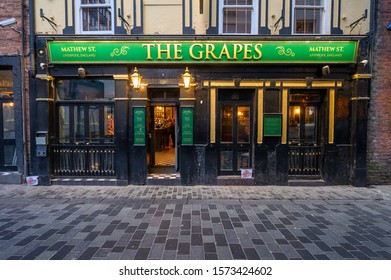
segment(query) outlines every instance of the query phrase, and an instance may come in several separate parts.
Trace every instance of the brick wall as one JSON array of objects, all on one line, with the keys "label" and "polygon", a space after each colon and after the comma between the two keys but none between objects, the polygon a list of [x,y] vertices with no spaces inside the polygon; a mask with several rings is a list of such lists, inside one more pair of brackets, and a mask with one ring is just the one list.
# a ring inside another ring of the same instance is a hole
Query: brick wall
[{"label": "brick wall", "polygon": [[[21,35],[14,31],[9,27],[0,28],[0,38],[1,36],[0,45],[0,55],[9,54],[17,54],[22,52],[21,44],[22,39]],[[17,23],[11,26],[17,30],[22,30],[21,4],[21,0],[2,0],[0,3],[0,21],[11,18],[16,18]]]},{"label": "brick wall", "polygon": [[[17,132],[16,147],[18,155],[18,170],[21,174],[23,171],[23,165],[20,161],[25,159],[20,156],[24,149],[22,141],[23,117],[23,111],[22,100],[24,97],[26,124],[28,125],[29,108],[28,101],[28,80],[29,76],[28,73],[30,57],[29,54],[29,37],[28,0],[0,0],[0,21],[12,18],[16,18],[16,24],[4,27],[0,27],[0,57],[2,60],[1,68],[6,68],[13,67],[13,81],[15,89],[14,93],[15,109],[15,126],[18,130]],[[20,59],[24,59],[24,70],[19,70]],[[24,35],[25,48],[22,47],[22,35]],[[25,80],[24,85],[22,82],[22,73],[25,73]],[[23,84],[25,88],[24,94],[22,94]],[[29,145],[28,135],[26,145]],[[22,9],[23,11],[24,23],[22,16]],[[12,26],[15,30],[11,29]]]},{"label": "brick wall", "polygon": [[391,21],[391,0],[381,0],[376,3],[378,3],[377,20],[376,24],[377,28],[375,36],[374,49],[374,54],[373,75],[371,97],[369,112],[368,133],[368,184],[391,184],[391,30],[387,30],[387,26]]}]

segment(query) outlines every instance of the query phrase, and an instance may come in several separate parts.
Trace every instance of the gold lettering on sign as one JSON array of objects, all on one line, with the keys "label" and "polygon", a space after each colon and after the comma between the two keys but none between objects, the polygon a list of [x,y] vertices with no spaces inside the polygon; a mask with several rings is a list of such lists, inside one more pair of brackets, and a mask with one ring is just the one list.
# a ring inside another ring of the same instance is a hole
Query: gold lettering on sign
[{"label": "gold lettering on sign", "polygon": [[[201,60],[203,56],[203,51],[199,50],[202,48],[202,44],[197,43],[190,46],[189,50],[189,54],[191,58],[197,60]],[[193,49],[197,48],[196,49],[196,50]],[[195,53],[196,51],[196,55]]]},{"label": "gold lettering on sign", "polygon": [[[244,60],[258,60],[262,58],[262,49],[263,45],[260,43],[254,45],[250,43],[241,44],[237,43],[228,44],[226,43],[222,44],[221,47],[210,43],[194,43],[189,46],[187,55],[194,60],[214,60],[218,61],[225,60],[229,61],[241,59]],[[146,60],[183,60],[183,46],[181,43],[165,44],[145,43],[141,46],[146,49]]]},{"label": "gold lettering on sign", "polygon": [[155,44],[151,44],[150,43],[146,44],[142,44],[142,47],[147,47],[147,60],[152,60],[151,50],[152,49],[150,48],[155,46]]}]

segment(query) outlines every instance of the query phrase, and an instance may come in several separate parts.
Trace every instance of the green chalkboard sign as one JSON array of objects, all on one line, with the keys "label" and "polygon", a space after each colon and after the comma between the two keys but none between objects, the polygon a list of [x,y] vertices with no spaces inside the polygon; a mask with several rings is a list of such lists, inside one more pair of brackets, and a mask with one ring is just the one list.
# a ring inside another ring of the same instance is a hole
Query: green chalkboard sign
[{"label": "green chalkboard sign", "polygon": [[264,114],[264,136],[281,136],[282,132],[282,118],[281,114]]},{"label": "green chalkboard sign", "polygon": [[182,145],[193,145],[193,108],[191,107],[184,107],[186,108],[182,108],[181,114],[182,132]]},{"label": "green chalkboard sign", "polygon": [[144,107],[135,107],[134,109],[133,107],[134,117],[134,145],[145,145],[146,124],[145,120],[146,115]]}]

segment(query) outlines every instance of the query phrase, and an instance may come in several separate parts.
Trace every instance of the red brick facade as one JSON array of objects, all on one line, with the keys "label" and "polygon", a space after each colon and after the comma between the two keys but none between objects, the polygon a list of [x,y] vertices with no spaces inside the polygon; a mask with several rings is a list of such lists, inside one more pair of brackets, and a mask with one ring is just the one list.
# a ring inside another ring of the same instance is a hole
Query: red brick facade
[{"label": "red brick facade", "polygon": [[[0,2],[0,21],[5,20],[11,18],[16,18],[17,23],[7,27],[0,28],[0,34],[1,38],[0,43],[0,54],[5,55],[3,54],[11,55],[20,53],[21,55],[22,49],[21,45],[22,39],[21,34],[19,34],[10,28],[11,26],[20,32],[22,29],[22,20],[21,11],[22,9],[20,0],[4,0]],[[28,18],[25,13],[25,29],[27,32],[28,22]]]},{"label": "red brick facade", "polygon": [[368,184],[391,184],[391,30],[386,30],[391,21],[391,0],[382,0],[378,1],[377,21],[375,24],[377,28],[375,36],[374,49],[374,54],[373,75],[371,97],[369,112],[368,129]]}]

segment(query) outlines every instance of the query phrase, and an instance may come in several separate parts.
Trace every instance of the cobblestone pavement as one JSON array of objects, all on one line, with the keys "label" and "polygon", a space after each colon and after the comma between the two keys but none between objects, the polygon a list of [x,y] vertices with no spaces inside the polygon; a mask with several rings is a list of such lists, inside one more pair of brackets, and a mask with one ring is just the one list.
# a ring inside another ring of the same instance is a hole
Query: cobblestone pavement
[{"label": "cobblestone pavement", "polygon": [[301,187],[253,186],[195,186],[177,187],[137,186],[115,187],[93,186],[42,186],[2,185],[0,189],[0,259],[107,259],[111,260],[122,259],[329,259],[391,259],[391,186],[380,186],[365,188],[356,188],[348,186]]}]

